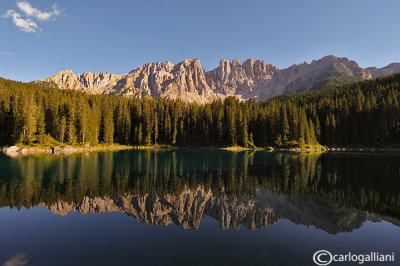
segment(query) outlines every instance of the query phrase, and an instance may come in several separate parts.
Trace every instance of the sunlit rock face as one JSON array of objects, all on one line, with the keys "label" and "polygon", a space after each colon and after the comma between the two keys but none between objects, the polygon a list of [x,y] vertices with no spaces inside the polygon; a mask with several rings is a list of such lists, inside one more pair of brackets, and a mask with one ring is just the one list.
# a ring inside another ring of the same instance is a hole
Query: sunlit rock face
[{"label": "sunlit rock face", "polygon": [[[218,67],[210,71],[206,72],[202,67],[199,59],[185,60],[176,64],[166,61],[162,62],[148,63],[128,73],[119,75],[104,72],[98,73],[87,72],[76,75],[70,70],[63,71],[41,81],[50,83],[61,89],[84,91],[93,94],[103,94],[118,95],[136,98],[147,97],[173,99],[180,99],[186,102],[208,103],[216,99],[223,99],[228,96],[234,96],[243,100],[253,98],[257,100],[263,100],[286,93],[307,91],[330,87],[348,82],[385,76],[400,72],[400,63],[394,63],[382,68],[371,67],[367,68],[362,68],[355,62],[343,57],[326,56],[318,60],[314,60],[310,63],[295,64],[285,69],[281,69],[262,60],[247,59],[242,63],[237,59],[230,61],[222,59]],[[330,79],[334,79],[336,83],[329,83]]]},{"label": "sunlit rock face", "polygon": [[169,62],[148,63],[126,74],[118,75],[106,73],[94,73],[86,72],[81,75],[76,75],[69,70],[60,72],[57,74],[42,81],[54,83],[61,89],[67,89],[83,91],[95,94],[107,94],[138,98],[147,97],[173,99],[180,99],[186,102],[196,102],[201,103],[210,102],[217,98],[208,85],[206,81],[204,69],[201,66],[200,59],[186,60],[177,64],[173,64]]},{"label": "sunlit rock face", "polygon": [[59,201],[51,205],[41,204],[57,215],[66,215],[72,211],[77,211],[82,214],[91,213],[98,213],[121,212],[145,224],[167,226],[173,223],[187,229],[198,229],[204,216],[209,216],[218,220],[222,229],[234,228],[239,230],[242,225],[247,228],[253,230],[277,223],[282,219],[287,219],[294,223],[309,226],[314,226],[327,232],[333,234],[341,232],[348,232],[361,227],[365,221],[381,221],[380,217],[368,212],[351,210],[329,205],[307,198],[285,196],[275,194],[263,189],[257,190],[253,196],[228,197],[224,192],[217,195],[200,187],[194,190],[186,189],[178,194],[167,194],[162,196],[152,195],[137,196],[129,195],[122,197],[98,197],[92,198],[86,197],[79,203],[70,203]]}]

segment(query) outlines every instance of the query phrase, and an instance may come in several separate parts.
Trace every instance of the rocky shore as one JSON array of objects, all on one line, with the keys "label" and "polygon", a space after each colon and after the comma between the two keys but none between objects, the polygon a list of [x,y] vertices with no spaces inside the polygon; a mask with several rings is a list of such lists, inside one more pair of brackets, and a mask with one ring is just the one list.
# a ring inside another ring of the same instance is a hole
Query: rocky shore
[{"label": "rocky shore", "polygon": [[12,146],[0,148],[1,152],[11,157],[15,157],[23,155],[49,154],[60,155],[64,155],[76,153],[99,151],[112,151],[132,149],[147,150],[167,150],[179,148],[200,149],[219,149],[233,152],[252,151],[280,151],[303,152],[326,152],[330,151],[341,152],[399,152],[400,148],[374,148],[366,147],[362,148],[346,147],[327,147],[323,146],[313,147],[293,147],[289,148],[269,147],[244,147],[236,146],[220,148],[214,147],[177,147],[165,145],[147,146],[137,146],[115,145],[93,146],[53,146],[55,147],[47,146],[39,146],[41,147],[30,146],[15,145]]},{"label": "rocky shore", "polygon": [[86,146],[82,147],[64,146],[58,146],[50,147],[52,146],[44,147],[27,147],[18,145],[14,145],[16,146],[5,147],[0,150],[8,156],[13,157],[24,155],[48,154],[60,155],[64,155],[68,154],[85,152],[102,151],[122,150],[131,149],[134,147],[130,146],[115,145],[99,146]]}]

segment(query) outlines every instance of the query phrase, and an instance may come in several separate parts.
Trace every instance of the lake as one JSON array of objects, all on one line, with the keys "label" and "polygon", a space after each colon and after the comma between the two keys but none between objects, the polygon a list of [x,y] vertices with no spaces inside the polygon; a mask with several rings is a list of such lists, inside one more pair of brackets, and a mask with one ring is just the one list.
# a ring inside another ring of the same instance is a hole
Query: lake
[{"label": "lake", "polygon": [[[382,254],[394,254],[396,261],[384,263],[370,262],[365,265],[399,265],[400,257],[400,155],[393,153],[358,153],[336,152],[323,153],[257,152],[234,152],[215,150],[182,150],[168,151],[128,151],[13,158],[0,156],[0,265],[237,265],[314,265],[313,254],[321,249],[335,254],[364,254],[375,252]],[[357,262],[333,262],[329,265],[358,265]]]}]

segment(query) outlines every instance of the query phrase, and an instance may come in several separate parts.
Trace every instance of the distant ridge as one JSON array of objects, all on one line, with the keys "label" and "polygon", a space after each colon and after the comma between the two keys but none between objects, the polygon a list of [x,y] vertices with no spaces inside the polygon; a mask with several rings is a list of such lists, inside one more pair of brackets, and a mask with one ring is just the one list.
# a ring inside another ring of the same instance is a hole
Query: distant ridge
[{"label": "distant ridge", "polygon": [[93,94],[103,94],[118,95],[135,98],[148,97],[174,99],[180,99],[186,102],[206,103],[218,98],[222,99],[228,96],[234,96],[245,100],[251,98],[258,100],[265,100],[272,97],[288,93],[308,91],[334,87],[345,83],[385,76],[400,72],[400,63],[392,63],[382,68],[371,67],[362,69],[357,63],[346,58],[329,55],[318,60],[314,60],[310,63],[295,64],[285,69],[281,69],[262,60],[247,59],[241,64],[238,59],[231,61],[221,60],[218,67],[206,73],[202,67],[199,59],[188,59],[176,64],[166,61],[146,64],[125,74],[119,75],[105,72],[97,73],[86,72],[79,75],[74,74],[71,70],[62,71],[48,78],[37,82],[44,84],[48,83],[61,89],[72,90],[78,90]]}]

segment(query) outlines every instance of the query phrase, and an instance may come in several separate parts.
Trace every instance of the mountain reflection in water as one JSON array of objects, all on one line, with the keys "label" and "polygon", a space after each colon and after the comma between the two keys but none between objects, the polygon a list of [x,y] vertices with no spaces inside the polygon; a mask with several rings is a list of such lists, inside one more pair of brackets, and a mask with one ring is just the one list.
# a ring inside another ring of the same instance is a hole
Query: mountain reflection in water
[{"label": "mountain reflection in water", "polygon": [[173,223],[187,229],[198,229],[204,216],[209,216],[219,221],[220,226],[223,230],[231,227],[238,229],[242,226],[252,230],[276,223],[283,218],[295,223],[318,228],[332,234],[351,231],[362,226],[365,221],[387,221],[399,226],[400,196],[400,160],[391,154],[315,153],[259,152],[253,153],[245,152],[235,153],[212,150],[177,150],[173,151],[129,151],[81,154],[66,156],[21,157],[16,159],[0,158],[0,207],[7,206],[17,208],[41,205],[58,215],[65,215],[72,211],[99,213],[121,212],[145,224],[166,226]]}]

